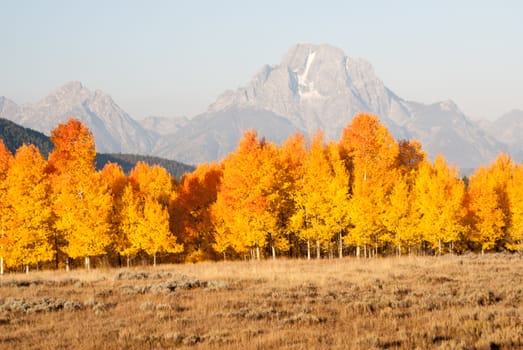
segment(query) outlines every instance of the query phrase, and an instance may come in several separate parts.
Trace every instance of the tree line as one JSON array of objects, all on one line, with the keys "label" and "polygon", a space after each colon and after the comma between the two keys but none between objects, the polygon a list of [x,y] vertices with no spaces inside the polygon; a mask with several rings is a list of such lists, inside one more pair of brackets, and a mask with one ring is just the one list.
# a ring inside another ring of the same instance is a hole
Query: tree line
[{"label": "tree line", "polygon": [[468,179],[460,179],[456,168],[439,155],[431,163],[417,140],[396,141],[375,115],[358,114],[344,130],[339,141],[326,143],[320,131],[309,141],[300,133],[293,134],[280,146],[261,138],[252,130],[245,131],[237,149],[220,162],[200,165],[177,181],[163,167],[139,162],[127,175],[118,164],[108,163],[100,171],[96,171],[94,138],[85,125],[73,118],[53,130],[51,138],[54,148],[46,160],[35,145],[23,145],[12,155],[0,140],[0,272],[33,268],[65,268],[82,263],[89,270],[93,256],[99,264],[127,266],[145,259],[156,265],[158,258],[170,262],[228,259],[259,259],[279,256],[317,258],[350,255],[366,257],[382,255],[463,253],[506,250],[522,252],[523,244],[523,166],[512,161],[508,155],[502,153],[491,165],[479,167]]}]

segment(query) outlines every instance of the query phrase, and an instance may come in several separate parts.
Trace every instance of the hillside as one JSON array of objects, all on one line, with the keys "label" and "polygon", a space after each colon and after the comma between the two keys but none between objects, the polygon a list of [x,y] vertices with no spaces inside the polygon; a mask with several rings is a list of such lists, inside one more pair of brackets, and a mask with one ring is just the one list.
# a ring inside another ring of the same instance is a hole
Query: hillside
[{"label": "hillside", "polygon": [[[10,152],[14,154],[18,148],[24,144],[32,144],[38,147],[46,159],[54,147],[49,137],[40,132],[21,126],[11,121],[0,118],[0,137]],[[96,157],[96,165],[97,169],[101,169],[106,164],[110,162],[119,164],[127,174],[140,160],[150,165],[159,165],[163,167],[174,177],[179,178],[185,173],[193,171],[194,167],[172,160],[149,156],[126,154],[111,154],[99,153]]]},{"label": "hillside", "polygon": [[53,145],[48,136],[47,136],[40,132],[27,128],[21,126],[7,119],[0,118],[0,137],[10,152],[14,154],[18,148],[24,144],[32,144],[38,147],[43,155],[47,158],[48,154],[52,151]]}]

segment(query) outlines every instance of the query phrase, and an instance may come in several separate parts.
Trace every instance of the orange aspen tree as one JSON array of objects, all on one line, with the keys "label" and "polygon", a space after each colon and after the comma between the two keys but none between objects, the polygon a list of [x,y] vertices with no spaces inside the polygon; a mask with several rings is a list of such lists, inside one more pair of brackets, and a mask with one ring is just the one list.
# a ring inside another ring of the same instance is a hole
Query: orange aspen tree
[{"label": "orange aspen tree", "polygon": [[0,140],[0,275],[4,275],[4,264],[5,254],[7,247],[8,241],[5,230],[5,222],[7,206],[6,193],[7,190],[5,182],[10,165],[12,161],[13,157],[1,139]]},{"label": "orange aspen tree", "polygon": [[214,239],[214,228],[211,218],[211,206],[215,203],[223,171],[221,165],[214,163],[211,164],[205,163],[198,166],[194,172],[184,175],[177,189],[177,195],[175,199],[171,201],[170,209],[171,217],[177,220],[171,220],[172,231],[177,233],[185,247],[186,257],[186,261],[199,261],[213,257],[214,250],[212,246]]},{"label": "orange aspen tree", "polygon": [[65,124],[60,124],[52,131],[51,140],[54,144],[54,149],[49,156],[49,165],[52,175],[54,210],[56,216],[55,227],[62,235],[56,238],[57,246],[58,242],[62,241],[59,248],[66,254],[66,269],[69,269],[69,257],[75,258],[84,257],[86,270],[90,270],[90,260],[92,256],[103,255],[111,242],[109,216],[112,205],[108,186],[102,182],[100,174],[95,172],[95,158],[96,154],[94,139],[88,128],[76,119],[71,119]]},{"label": "orange aspen tree", "polygon": [[421,164],[426,161],[427,157],[426,153],[422,150],[422,146],[420,142],[415,139],[409,140],[400,140],[398,143],[398,155],[397,164],[402,174],[407,175],[409,183],[416,175],[415,173],[418,171]]},{"label": "orange aspen tree", "polygon": [[512,172],[513,166],[510,157],[504,154],[500,154],[497,158],[495,162],[488,167],[479,167],[470,178],[468,196],[468,205],[470,225],[469,241],[480,244],[482,253],[486,250],[492,249],[503,239],[510,222],[510,212],[507,188]]},{"label": "orange aspen tree", "polygon": [[111,197],[111,211],[109,217],[111,240],[111,250],[117,253],[119,258],[120,264],[121,266],[121,256],[127,256],[127,264],[129,268],[129,256],[122,253],[122,248],[125,244],[125,238],[120,230],[124,203],[122,198],[128,182],[127,177],[122,169],[118,164],[112,163],[107,163],[101,171],[101,178],[104,184],[108,186]]},{"label": "orange aspen tree", "polygon": [[443,243],[450,243],[452,252],[453,245],[464,231],[464,199],[465,191],[463,182],[458,177],[458,173],[456,167],[449,167],[442,155],[438,155],[435,160],[433,166],[428,162],[422,163],[414,188],[414,208],[419,231],[421,232],[425,241],[427,241],[441,256]]},{"label": "orange aspen tree", "polygon": [[46,171],[46,162],[37,148],[32,145],[23,145],[17,151],[9,169],[5,181],[6,188],[5,201],[7,205],[6,215],[4,219],[4,225],[5,233],[10,242],[6,256],[6,266],[24,266],[28,273],[30,265],[37,265],[41,262],[50,261],[54,256],[50,240],[52,213],[49,197],[50,191],[50,183]]},{"label": "orange aspen tree", "polygon": [[507,193],[509,202],[510,214],[511,218],[508,230],[508,242],[506,245],[507,249],[515,251],[519,251],[520,255],[523,254],[523,165],[518,165],[513,167],[513,175],[509,181],[507,187]]},{"label": "orange aspen tree", "polygon": [[348,170],[345,161],[340,154],[341,150],[339,144],[332,142],[327,145],[327,151],[329,163],[331,170],[331,178],[325,191],[330,205],[326,206],[325,221],[330,231],[337,234],[338,254],[339,258],[343,258],[343,243],[342,234],[347,229],[349,222],[349,191],[350,179]]},{"label": "orange aspen tree", "polygon": [[377,253],[378,245],[387,241],[387,237],[383,235],[386,231],[382,221],[381,215],[386,209],[386,199],[393,186],[393,181],[397,173],[398,145],[387,129],[376,116],[365,114],[360,114],[355,116],[351,123],[344,129],[340,143],[352,167],[351,180],[351,195],[349,209],[349,216],[352,228],[345,238],[346,243],[356,246],[356,255],[360,257],[360,247],[364,246],[364,254],[367,255],[367,245],[374,245],[374,252]]}]

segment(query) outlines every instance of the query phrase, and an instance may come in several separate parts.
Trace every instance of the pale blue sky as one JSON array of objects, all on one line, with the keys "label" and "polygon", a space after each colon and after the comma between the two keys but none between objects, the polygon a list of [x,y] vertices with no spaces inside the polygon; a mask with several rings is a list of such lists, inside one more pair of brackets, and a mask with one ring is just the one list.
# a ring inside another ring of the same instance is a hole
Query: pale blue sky
[{"label": "pale blue sky", "polygon": [[0,0],[0,93],[20,104],[35,102],[66,82],[77,79],[91,90],[100,89],[109,93],[122,108],[138,119],[151,115],[174,116],[185,115],[190,117],[202,112],[225,90],[234,89],[247,83],[263,65],[279,63],[288,48],[297,43],[328,43],[341,48],[351,57],[362,57],[371,62],[377,74],[389,88],[403,98],[426,103],[452,98],[466,114],[473,118],[494,118],[514,108],[523,109],[523,2],[519,1],[282,1],[265,0],[261,1],[145,1]]}]

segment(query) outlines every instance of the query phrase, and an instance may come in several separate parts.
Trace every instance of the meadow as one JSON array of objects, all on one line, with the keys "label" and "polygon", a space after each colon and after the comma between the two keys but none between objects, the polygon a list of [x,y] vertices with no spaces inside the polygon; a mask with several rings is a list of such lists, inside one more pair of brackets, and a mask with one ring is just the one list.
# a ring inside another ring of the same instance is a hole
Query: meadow
[{"label": "meadow", "polygon": [[133,267],[126,269],[109,269],[32,272],[28,274],[5,274],[0,279],[0,349],[7,349],[269,349],[416,349],[438,348],[453,349],[498,349],[523,347],[523,260],[517,255],[500,254],[472,255],[460,256],[422,257],[355,258],[312,260],[243,261]]}]

